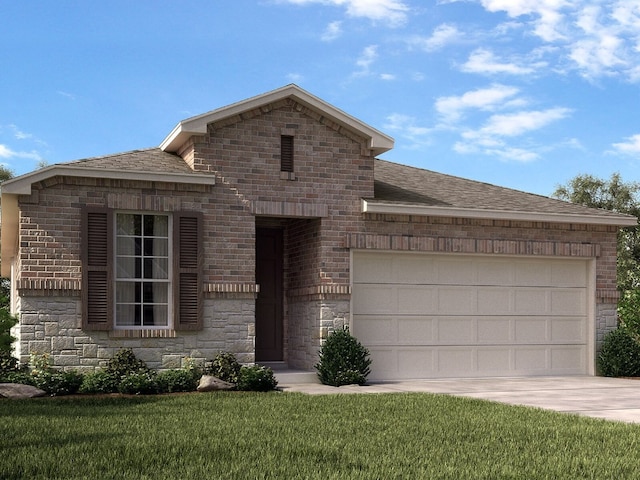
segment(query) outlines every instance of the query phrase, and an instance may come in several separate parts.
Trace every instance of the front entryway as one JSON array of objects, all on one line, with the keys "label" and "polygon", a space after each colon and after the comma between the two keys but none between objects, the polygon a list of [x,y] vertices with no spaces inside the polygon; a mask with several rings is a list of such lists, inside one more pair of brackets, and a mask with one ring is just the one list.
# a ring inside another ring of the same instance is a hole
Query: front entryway
[{"label": "front entryway", "polygon": [[256,228],[256,282],[259,286],[259,292],[257,296],[255,312],[256,330],[256,338],[255,355],[256,361],[270,362],[283,360],[283,230],[279,228]]}]

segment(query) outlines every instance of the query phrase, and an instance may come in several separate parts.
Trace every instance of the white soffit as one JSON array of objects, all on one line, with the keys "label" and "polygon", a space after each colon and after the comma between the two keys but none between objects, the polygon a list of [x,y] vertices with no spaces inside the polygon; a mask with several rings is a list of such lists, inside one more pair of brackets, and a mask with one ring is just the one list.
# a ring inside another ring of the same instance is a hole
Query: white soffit
[{"label": "white soffit", "polygon": [[457,207],[449,207],[427,206],[407,204],[393,204],[376,202],[362,199],[362,213],[408,215],[465,218],[524,221],[561,223],[576,223],[583,224],[625,226],[638,226],[638,219],[630,215],[594,215],[533,212],[486,209],[477,209]]},{"label": "white soffit", "polygon": [[204,135],[207,131],[207,125],[254,109],[259,108],[286,98],[291,98],[307,107],[322,113],[336,123],[358,133],[368,139],[369,143],[368,147],[377,155],[381,154],[393,148],[394,144],[393,138],[366,124],[295,85],[291,84],[279,89],[257,96],[181,121],[163,141],[160,145],[161,150],[174,153],[193,135]]}]

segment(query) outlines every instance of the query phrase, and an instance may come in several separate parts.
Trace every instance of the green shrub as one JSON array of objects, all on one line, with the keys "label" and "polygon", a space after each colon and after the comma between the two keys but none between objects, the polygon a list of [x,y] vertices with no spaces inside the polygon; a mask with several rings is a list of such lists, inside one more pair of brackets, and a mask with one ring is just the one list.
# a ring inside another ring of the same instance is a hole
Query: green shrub
[{"label": "green shrub", "polygon": [[10,335],[10,330],[14,325],[18,323],[18,319],[14,316],[10,314],[8,308],[5,306],[0,306],[0,352],[6,352],[11,353],[13,347],[14,337]]},{"label": "green shrub", "polygon": [[22,369],[17,370],[12,372],[8,372],[0,376],[0,383],[12,383],[35,386],[35,380],[33,376],[26,370]]},{"label": "green shrub", "polygon": [[83,381],[83,374],[75,371],[65,371],[51,370],[49,371],[43,371],[36,374],[32,374],[33,381],[33,385],[52,396],[67,395],[77,393]]},{"label": "green shrub", "polygon": [[10,351],[0,349],[0,378],[1,378],[8,374],[18,371],[19,367],[19,363],[17,359],[13,357]]},{"label": "green shrub", "polygon": [[597,360],[599,370],[602,375],[612,377],[635,377],[640,376],[640,344],[637,336],[632,333],[628,328],[621,327],[605,335],[602,347]]},{"label": "green shrub", "polygon": [[145,362],[137,358],[131,348],[119,350],[106,364],[105,371],[118,379],[133,373],[145,373],[150,371],[149,367],[147,366]]},{"label": "green shrub", "polygon": [[270,368],[257,365],[251,366],[241,366],[236,387],[238,390],[247,391],[261,391],[261,392],[274,390],[277,385],[277,381],[274,376],[273,372]]},{"label": "green shrub", "polygon": [[315,365],[320,380],[323,384],[335,386],[354,384],[362,385],[366,383],[366,379],[370,372],[370,365],[369,352],[356,338],[351,335],[347,327],[343,329],[334,331],[328,336],[319,353],[319,362]]},{"label": "green shrub", "polygon": [[176,369],[159,372],[156,377],[156,381],[159,393],[188,392],[195,391],[198,385],[199,376],[194,374],[194,372],[190,370],[180,370]]},{"label": "green shrub", "polygon": [[112,374],[103,370],[92,372],[84,375],[83,381],[79,389],[79,392],[85,394],[97,394],[114,393],[118,391],[119,378],[117,378]]},{"label": "green shrub", "polygon": [[137,371],[139,372],[129,374],[122,377],[118,386],[118,391],[123,394],[133,394],[137,395],[144,394],[154,394],[158,392],[158,386],[156,380],[156,374],[151,371]]},{"label": "green shrub", "polygon": [[221,352],[212,360],[206,363],[205,366],[204,373],[218,378],[226,382],[237,384],[238,383],[241,367],[234,354],[227,352]]},{"label": "green shrub", "polygon": [[640,289],[633,290],[628,290],[623,293],[618,305],[617,312],[620,326],[627,329],[634,334],[640,335]]}]

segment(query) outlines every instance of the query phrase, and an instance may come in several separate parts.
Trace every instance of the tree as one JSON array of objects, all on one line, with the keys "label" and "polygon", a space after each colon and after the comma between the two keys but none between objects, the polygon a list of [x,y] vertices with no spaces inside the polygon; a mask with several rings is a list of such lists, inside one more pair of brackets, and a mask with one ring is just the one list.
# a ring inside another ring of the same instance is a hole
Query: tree
[{"label": "tree", "polygon": [[14,172],[10,169],[3,165],[0,165],[0,182],[6,181],[14,176]]},{"label": "tree", "polygon": [[[619,173],[614,173],[608,181],[586,174],[576,176],[565,185],[557,187],[552,196],[561,199],[574,203],[640,217],[640,201],[638,197],[640,190],[640,182],[623,182]],[[617,281],[618,289],[623,292],[640,288],[640,226],[622,228],[618,235]]]}]

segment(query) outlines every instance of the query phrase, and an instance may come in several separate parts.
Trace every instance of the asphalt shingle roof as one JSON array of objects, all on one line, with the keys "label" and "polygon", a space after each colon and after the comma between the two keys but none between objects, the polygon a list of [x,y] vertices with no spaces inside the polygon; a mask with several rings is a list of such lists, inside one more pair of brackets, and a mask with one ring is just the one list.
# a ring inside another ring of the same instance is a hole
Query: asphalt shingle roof
[{"label": "asphalt shingle roof", "polygon": [[404,165],[376,159],[374,168],[375,184],[375,201],[386,203],[395,203],[484,210],[494,210],[557,214],[619,216],[620,214],[605,210],[591,208],[569,202],[462,178]]},{"label": "asphalt shingle roof", "polygon": [[120,170],[176,174],[194,174],[194,172],[179,155],[162,151],[160,148],[145,149],[79,160],[63,164],[67,166],[93,168],[115,170]]},{"label": "asphalt shingle roof", "polygon": [[[374,170],[375,183],[373,200],[381,203],[490,210],[556,214],[614,216],[620,216],[614,212],[591,208],[555,199],[423,169],[382,160],[376,158]],[[179,155],[163,151],[159,148],[151,148],[73,161],[63,164],[68,166],[115,170],[178,174],[201,175],[190,168]]]}]

